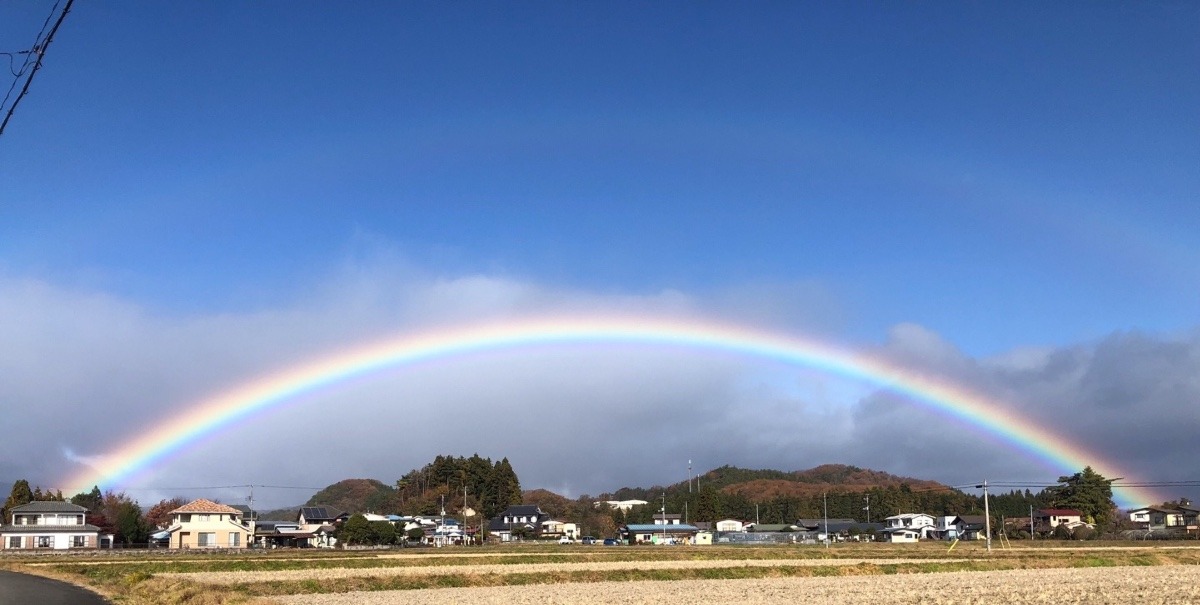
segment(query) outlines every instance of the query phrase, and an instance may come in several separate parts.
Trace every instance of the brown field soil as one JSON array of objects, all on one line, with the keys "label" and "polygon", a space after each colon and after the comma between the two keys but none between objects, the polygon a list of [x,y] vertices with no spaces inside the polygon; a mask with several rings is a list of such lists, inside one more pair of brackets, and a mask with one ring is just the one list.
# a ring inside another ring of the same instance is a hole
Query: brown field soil
[{"label": "brown field soil", "polygon": [[679,603],[793,605],[799,602],[809,605],[890,605],[909,604],[1048,605],[1187,604],[1200,602],[1200,565],[1155,567],[1120,567],[1020,570],[860,576],[709,580],[605,582],[574,584],[507,586],[295,595],[271,598],[285,605],[378,605],[401,603],[408,605],[465,605],[613,603],[623,605],[675,605]]},{"label": "brown field soil", "polygon": [[157,573],[155,577],[181,579],[208,584],[246,584],[260,582],[313,580],[323,581],[359,577],[418,576],[469,574],[545,574],[576,571],[597,572],[634,569],[639,570],[712,569],[756,567],[819,567],[869,565],[886,565],[932,563],[960,563],[967,559],[713,559],[709,560],[651,560],[629,561],[597,561],[573,563],[533,563],[449,565],[352,568],[337,567],[291,570]]}]

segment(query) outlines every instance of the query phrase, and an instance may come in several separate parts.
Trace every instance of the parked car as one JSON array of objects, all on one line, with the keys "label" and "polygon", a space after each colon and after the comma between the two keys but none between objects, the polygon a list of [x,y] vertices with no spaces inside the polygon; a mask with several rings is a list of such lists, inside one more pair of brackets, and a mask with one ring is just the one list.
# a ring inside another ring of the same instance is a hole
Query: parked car
[{"label": "parked car", "polygon": [[571,537],[567,536],[563,536],[559,538],[558,543],[561,544],[572,544],[575,542],[574,541]]},{"label": "parked car", "polygon": [[619,545],[619,541],[613,538],[607,538],[603,540],[603,545],[608,546],[614,546]]},{"label": "parked car", "polygon": [[581,540],[582,545],[592,545],[596,543],[596,538],[592,536],[584,536]]}]

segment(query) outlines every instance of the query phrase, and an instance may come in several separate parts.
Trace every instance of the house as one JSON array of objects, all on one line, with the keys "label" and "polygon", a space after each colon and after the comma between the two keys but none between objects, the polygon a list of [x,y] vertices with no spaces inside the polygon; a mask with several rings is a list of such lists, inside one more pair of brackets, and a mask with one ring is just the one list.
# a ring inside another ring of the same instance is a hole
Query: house
[{"label": "house", "polygon": [[296,548],[333,548],[337,542],[335,537],[336,527],[328,524],[302,526],[297,522],[275,521],[258,521],[256,525],[254,536],[255,543],[264,548],[277,548],[281,547]]},{"label": "house", "polygon": [[619,530],[623,539],[630,544],[690,544],[695,543],[699,530],[694,526],[686,524],[663,524],[630,524],[623,527]]},{"label": "house", "polygon": [[[931,515],[920,513],[907,513],[886,517],[884,532],[892,532],[903,535],[902,532],[894,531],[905,529],[915,531],[920,538],[929,538],[937,528],[937,520]],[[891,541],[899,541],[892,538]]]},{"label": "house", "polygon": [[660,512],[653,515],[653,524],[678,525],[682,523],[682,515],[678,514],[669,514]]},{"label": "house", "polygon": [[350,515],[336,508],[327,506],[309,506],[299,508],[297,521],[301,526],[310,525],[337,525],[346,521]]},{"label": "house", "polygon": [[87,508],[67,502],[54,501],[34,501],[11,509],[11,523],[0,525],[0,550],[31,549],[94,549],[99,547],[99,527],[86,523]]},{"label": "house", "polygon": [[918,542],[921,537],[921,533],[919,530],[902,527],[888,527],[881,531],[885,541],[896,543],[913,543]]},{"label": "house", "polygon": [[1130,520],[1139,525],[1142,529],[1160,531],[1195,531],[1198,525],[1197,520],[1200,511],[1185,505],[1174,505],[1176,506],[1146,507],[1129,511]]},{"label": "house", "polygon": [[961,523],[958,531],[960,540],[984,540],[988,537],[986,533],[987,527],[987,518],[983,515],[959,515],[959,519]]},{"label": "house", "polygon": [[1038,531],[1042,531],[1051,530],[1062,524],[1072,527],[1082,524],[1082,515],[1079,511],[1072,509],[1042,509],[1037,511],[1034,517],[1035,525]]},{"label": "house", "polygon": [[488,525],[488,533],[502,541],[506,542],[523,533],[539,536],[543,521],[550,520],[548,516],[535,505],[511,505],[498,516],[490,521]]},{"label": "house", "polygon": [[242,512],[235,508],[205,499],[198,499],[171,511],[172,522],[168,530],[170,548],[247,548],[255,534],[242,521]]},{"label": "house", "polygon": [[744,528],[744,524],[742,521],[734,519],[725,519],[716,522],[715,526],[716,532],[741,532]]}]

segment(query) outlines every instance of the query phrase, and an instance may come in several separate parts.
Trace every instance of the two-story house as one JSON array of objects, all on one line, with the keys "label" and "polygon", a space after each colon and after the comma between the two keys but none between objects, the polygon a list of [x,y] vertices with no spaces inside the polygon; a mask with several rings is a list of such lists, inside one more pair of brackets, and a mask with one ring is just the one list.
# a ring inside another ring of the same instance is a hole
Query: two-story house
[{"label": "two-story house", "polygon": [[923,513],[905,513],[885,518],[885,528],[882,530],[888,540],[894,542],[914,542],[920,539],[928,539],[937,529],[937,519],[931,515]]},{"label": "two-story house", "polygon": [[172,518],[172,525],[166,530],[170,536],[168,544],[170,548],[247,548],[253,538],[253,531],[242,521],[242,511],[235,508],[203,499],[197,499],[171,512]]},{"label": "two-story house", "polygon": [[551,518],[535,505],[511,505],[498,516],[490,521],[488,525],[488,533],[502,541],[510,541],[515,534],[526,532],[537,535],[540,531],[542,522]]},{"label": "two-story house", "polygon": [[100,528],[86,523],[87,508],[67,502],[54,501],[36,501],[14,507],[11,511],[11,523],[0,526],[0,550],[13,549],[77,549],[98,547]]}]

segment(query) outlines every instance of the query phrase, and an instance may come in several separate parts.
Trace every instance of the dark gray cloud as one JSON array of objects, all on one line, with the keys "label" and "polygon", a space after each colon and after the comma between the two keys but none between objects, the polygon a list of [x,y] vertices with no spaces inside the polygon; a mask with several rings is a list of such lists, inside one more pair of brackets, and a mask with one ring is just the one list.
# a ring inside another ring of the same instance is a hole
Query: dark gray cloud
[{"label": "dark gray cloud", "polygon": [[[178,494],[240,500],[248,488],[181,490],[185,487],[264,485],[297,487],[255,491],[260,505],[284,505],[306,500],[310,489],[352,476],[390,481],[439,454],[509,457],[528,487],[543,487],[571,495],[685,480],[689,458],[697,472],[725,464],[795,470],[835,461],[961,485],[991,480],[1052,479],[1064,472],[995,435],[936,413],[904,397],[815,371],[700,350],[608,345],[530,347],[411,365],[321,389],[245,419],[159,463],[135,484],[122,486],[144,502]],[[32,280],[0,279],[0,395],[7,427],[20,427],[0,440],[0,479],[27,478],[37,485],[54,486],[71,472],[68,450],[81,457],[100,456],[203,399],[255,377],[362,342],[419,328],[534,314],[610,313],[732,317],[737,300],[755,300],[755,320],[791,332],[820,332],[836,314],[830,293],[815,285],[746,287],[702,296],[676,291],[636,294],[569,291],[508,278],[477,276],[443,279],[395,269],[345,272],[292,307],[239,314],[163,316],[111,296],[63,289]],[[985,359],[971,358],[944,337],[918,325],[900,324],[871,353],[986,394],[1149,480],[1191,480],[1195,435],[1200,433],[1200,338],[1121,332],[1096,342],[1057,348],[1028,348]]]}]

